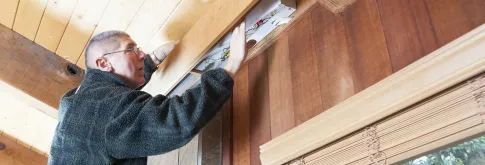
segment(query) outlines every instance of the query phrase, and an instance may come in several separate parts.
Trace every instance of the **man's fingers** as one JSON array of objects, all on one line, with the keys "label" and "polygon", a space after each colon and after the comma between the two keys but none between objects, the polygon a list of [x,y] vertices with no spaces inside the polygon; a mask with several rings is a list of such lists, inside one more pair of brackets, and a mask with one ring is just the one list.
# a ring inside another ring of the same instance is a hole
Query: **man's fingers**
[{"label": "man's fingers", "polygon": [[240,28],[241,32],[245,32],[245,29],[246,25],[245,21],[242,21],[241,25],[240,23]]}]

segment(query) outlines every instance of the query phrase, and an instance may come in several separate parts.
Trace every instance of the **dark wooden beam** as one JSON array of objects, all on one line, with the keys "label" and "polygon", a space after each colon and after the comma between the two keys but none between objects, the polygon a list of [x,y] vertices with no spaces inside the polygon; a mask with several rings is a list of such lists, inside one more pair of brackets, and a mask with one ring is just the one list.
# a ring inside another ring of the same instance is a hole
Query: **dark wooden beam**
[{"label": "dark wooden beam", "polygon": [[57,109],[61,98],[67,91],[78,86],[84,78],[84,70],[71,63],[21,35],[0,24],[0,80],[20,90],[38,100]]}]

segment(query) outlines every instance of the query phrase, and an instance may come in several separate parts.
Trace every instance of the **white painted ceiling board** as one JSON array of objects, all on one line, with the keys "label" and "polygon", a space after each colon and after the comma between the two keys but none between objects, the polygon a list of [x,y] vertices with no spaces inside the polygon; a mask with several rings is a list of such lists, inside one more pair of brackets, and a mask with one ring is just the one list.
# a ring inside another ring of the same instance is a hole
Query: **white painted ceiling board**
[{"label": "white painted ceiling board", "polygon": [[0,5],[0,24],[2,24],[7,27],[11,29],[13,27],[13,23],[15,18],[16,13],[19,0],[2,0],[2,5]]},{"label": "white painted ceiling board", "polygon": [[109,4],[110,0],[80,0],[76,6],[76,8],[70,20],[66,30],[63,36],[56,52],[59,56],[63,57],[73,63],[77,63],[78,60],[83,50],[103,15],[105,10]]},{"label": "white painted ceiling board", "polygon": [[73,12],[78,1],[79,0],[49,0],[45,11],[42,18],[37,34],[35,38],[35,42],[53,52],[56,52],[56,50],[67,26]]},{"label": "white painted ceiling board", "polygon": [[34,40],[43,15],[45,9],[47,4],[47,0],[20,0],[16,14],[14,23],[13,28],[13,30],[24,36],[30,40]]}]

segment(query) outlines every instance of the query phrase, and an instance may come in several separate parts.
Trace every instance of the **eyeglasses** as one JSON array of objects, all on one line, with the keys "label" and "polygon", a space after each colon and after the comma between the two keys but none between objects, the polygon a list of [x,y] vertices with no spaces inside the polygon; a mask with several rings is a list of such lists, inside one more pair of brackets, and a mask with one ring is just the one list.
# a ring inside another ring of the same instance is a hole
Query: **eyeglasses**
[{"label": "eyeglasses", "polygon": [[141,51],[140,47],[135,47],[133,48],[132,48],[124,50],[117,51],[103,54],[103,56],[104,56],[117,53],[128,51],[132,51],[135,55],[139,55],[140,50]]}]

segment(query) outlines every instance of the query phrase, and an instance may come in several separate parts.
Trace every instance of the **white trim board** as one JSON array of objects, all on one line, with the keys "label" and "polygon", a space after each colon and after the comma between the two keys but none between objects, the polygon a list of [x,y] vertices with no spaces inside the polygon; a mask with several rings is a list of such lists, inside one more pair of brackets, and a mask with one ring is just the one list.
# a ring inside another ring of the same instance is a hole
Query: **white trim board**
[{"label": "white trim board", "polygon": [[302,155],[334,141],[371,124],[450,87],[473,76],[485,71],[485,25],[483,25],[435,51],[412,64],[348,99],[278,137],[265,144],[260,147],[262,164],[282,164]]}]

